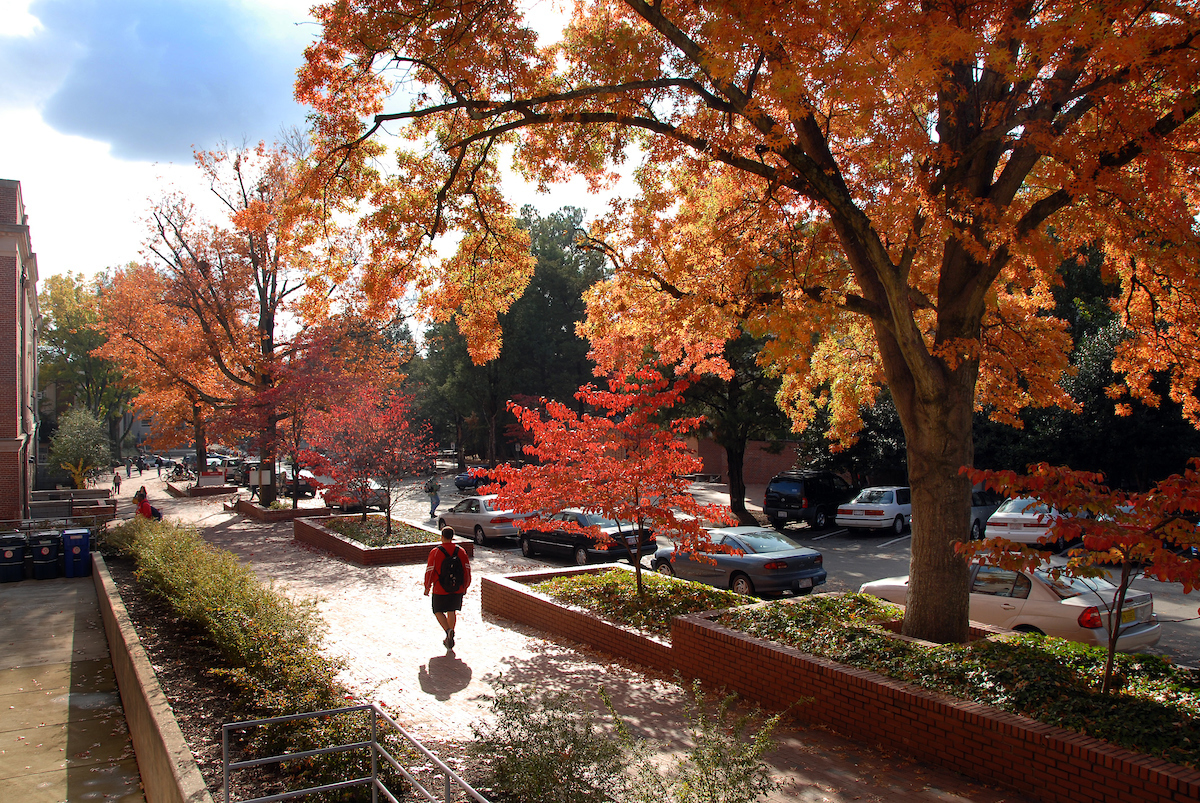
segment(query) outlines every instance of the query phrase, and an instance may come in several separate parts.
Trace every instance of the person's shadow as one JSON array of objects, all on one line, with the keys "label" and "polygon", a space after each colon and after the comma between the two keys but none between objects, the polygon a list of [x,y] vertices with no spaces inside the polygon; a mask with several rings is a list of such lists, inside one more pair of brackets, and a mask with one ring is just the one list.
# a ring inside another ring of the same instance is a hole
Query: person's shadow
[{"label": "person's shadow", "polygon": [[448,700],[453,693],[466,688],[472,677],[472,669],[450,650],[444,655],[435,656],[429,659],[426,665],[421,666],[419,670],[419,681],[421,690],[441,701]]}]

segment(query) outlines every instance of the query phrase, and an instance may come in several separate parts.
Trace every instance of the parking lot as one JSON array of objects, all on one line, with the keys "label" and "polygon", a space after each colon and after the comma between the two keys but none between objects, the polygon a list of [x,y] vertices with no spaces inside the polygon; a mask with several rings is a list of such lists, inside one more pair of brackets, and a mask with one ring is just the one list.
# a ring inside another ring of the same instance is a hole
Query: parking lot
[{"label": "parking lot", "polygon": [[[817,592],[856,591],[862,583],[887,577],[908,575],[912,535],[908,532],[898,537],[890,532],[859,531],[851,532],[837,526],[815,531],[802,524],[790,524],[784,533],[803,545],[820,550],[829,579]],[[1148,591],[1154,595],[1154,607],[1162,627],[1162,638],[1150,652],[1167,656],[1179,664],[1200,666],[1200,593],[1184,594],[1182,586],[1141,579],[1132,584],[1135,590]],[[715,483],[698,483],[693,486],[693,493],[705,503],[729,503],[723,486]],[[442,511],[471,492],[460,492],[453,486],[453,476],[442,478]],[[490,549],[519,553],[516,542],[501,541],[489,544]],[[762,498],[761,489],[749,488],[747,496],[749,509],[758,512],[758,507],[751,500]],[[551,565],[569,565],[569,560],[538,555],[538,559]],[[660,546],[669,545],[666,538],[659,539]],[[650,559],[645,557],[642,564],[649,569]],[[1063,558],[1053,557],[1051,562],[1062,563]]]}]

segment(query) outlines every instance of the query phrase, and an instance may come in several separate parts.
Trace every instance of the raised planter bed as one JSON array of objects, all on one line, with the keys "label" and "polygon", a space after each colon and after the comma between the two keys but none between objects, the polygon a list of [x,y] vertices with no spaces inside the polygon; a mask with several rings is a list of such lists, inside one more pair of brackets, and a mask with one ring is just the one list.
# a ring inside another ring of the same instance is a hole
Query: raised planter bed
[{"label": "raised planter bed", "polygon": [[235,502],[234,510],[239,513],[250,517],[262,522],[272,522],[294,520],[298,518],[313,518],[333,515],[334,510],[328,507],[316,508],[298,508],[270,509],[252,501],[240,499]]},{"label": "raised planter bed", "polygon": [[[431,541],[427,543],[378,547],[369,547],[343,536],[324,526],[321,519],[297,518],[293,522],[294,540],[322,549],[346,560],[362,565],[372,566],[377,565],[422,564],[426,562],[430,552],[441,541],[437,534],[431,532]],[[455,543],[463,547],[471,558],[474,554],[474,545],[472,541],[456,538]]]},{"label": "raised planter bed", "polygon": [[[647,638],[628,632],[625,638],[611,636],[606,628],[621,629],[531,590],[526,585],[581,570],[552,570],[481,579],[482,609],[689,678],[696,678],[713,687],[724,687],[768,709],[788,709],[799,718],[820,724],[857,740],[907,752],[918,759],[985,782],[1004,786],[1039,800],[1079,802],[1130,800],[1160,803],[1200,799],[1200,772],[1113,746],[1106,742],[984,705],[955,699],[725,628],[713,621],[717,611],[674,618],[671,645],[660,644],[652,653],[639,645]],[[981,625],[973,628],[975,637],[1001,631]],[[588,567],[583,572],[612,567]]]}]

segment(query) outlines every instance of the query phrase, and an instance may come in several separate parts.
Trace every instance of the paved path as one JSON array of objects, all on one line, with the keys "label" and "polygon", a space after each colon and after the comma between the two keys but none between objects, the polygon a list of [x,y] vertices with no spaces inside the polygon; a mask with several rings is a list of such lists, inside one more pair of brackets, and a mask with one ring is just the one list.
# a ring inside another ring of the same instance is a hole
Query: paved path
[{"label": "paved path", "polygon": [[57,803],[61,801],[104,801],[108,803],[143,801],[138,770],[115,681],[92,577],[48,580],[28,580],[0,585],[0,801],[7,803]]},{"label": "paved path", "polygon": [[[290,523],[263,525],[222,511],[220,499],[168,499],[148,483],[152,500],[170,519],[197,522],[210,542],[239,554],[262,579],[277,582],[292,593],[319,598],[319,610],[329,625],[328,648],[349,663],[343,679],[364,699],[382,702],[413,734],[435,741],[465,741],[471,738],[471,725],[487,716],[488,698],[501,678],[508,682],[577,694],[600,708],[595,689],[602,684],[637,734],[678,746],[684,743],[683,716],[686,693],[676,683],[637,666],[481,613],[478,581],[468,590],[454,651],[441,647],[442,634],[422,593],[423,566],[360,567],[293,543]],[[769,761],[784,785],[771,801],[973,801],[977,803],[1017,803],[1025,798],[971,782],[956,774],[924,766],[898,754],[866,748],[819,729],[785,731]],[[545,565],[522,557],[514,550],[482,548],[473,563],[473,574],[505,573]],[[415,486],[401,494],[398,516],[428,524],[425,495]],[[442,479],[446,507],[457,499],[451,478]]]}]

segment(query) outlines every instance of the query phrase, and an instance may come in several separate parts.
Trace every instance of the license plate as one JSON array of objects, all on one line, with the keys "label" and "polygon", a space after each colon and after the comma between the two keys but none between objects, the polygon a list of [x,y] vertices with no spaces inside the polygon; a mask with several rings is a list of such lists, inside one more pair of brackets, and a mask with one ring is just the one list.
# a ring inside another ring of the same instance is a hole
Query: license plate
[{"label": "license plate", "polygon": [[638,543],[638,540],[636,536],[627,536],[625,540],[626,540],[627,545],[632,547],[636,547]]},{"label": "license plate", "polygon": [[787,517],[787,511],[777,511],[777,518],[784,521]]},{"label": "license plate", "polygon": [[797,581],[797,588],[811,588],[813,582],[811,578],[804,578]]},{"label": "license plate", "polygon": [[1121,617],[1121,623],[1126,624],[1135,620],[1137,613],[1136,609],[1123,609]]}]

